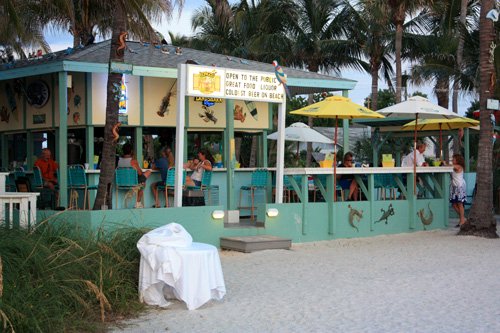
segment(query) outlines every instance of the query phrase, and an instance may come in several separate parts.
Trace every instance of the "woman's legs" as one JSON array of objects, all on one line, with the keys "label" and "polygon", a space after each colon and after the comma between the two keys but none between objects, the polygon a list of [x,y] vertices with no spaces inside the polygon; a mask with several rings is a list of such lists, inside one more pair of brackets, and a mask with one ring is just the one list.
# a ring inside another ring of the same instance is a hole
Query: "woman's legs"
[{"label": "woman's legs", "polygon": [[161,207],[160,206],[158,195],[157,182],[156,182],[151,185],[151,189],[153,193],[155,201],[155,207],[157,208]]},{"label": "woman's legs", "polygon": [[460,220],[459,224],[462,225],[465,223],[465,216],[464,207],[463,203],[457,203],[457,207],[459,215]]},{"label": "woman's legs", "polygon": [[352,200],[357,201],[358,199],[358,193],[359,189],[356,180],[353,179],[351,182],[349,189],[349,196],[348,200]]}]

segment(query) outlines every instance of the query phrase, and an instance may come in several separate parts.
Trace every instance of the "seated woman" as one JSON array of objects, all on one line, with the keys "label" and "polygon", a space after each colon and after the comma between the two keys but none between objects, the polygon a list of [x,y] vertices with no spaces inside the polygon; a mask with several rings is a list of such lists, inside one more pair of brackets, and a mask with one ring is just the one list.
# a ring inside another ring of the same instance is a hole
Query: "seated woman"
[{"label": "seated woman", "polygon": [[205,149],[201,149],[198,153],[198,163],[195,158],[189,165],[185,165],[185,168],[193,170],[192,174],[186,177],[186,186],[201,186],[204,171],[212,171],[213,158],[209,151]]},{"label": "seated woman", "polygon": [[125,167],[130,167],[134,168],[137,172],[138,176],[138,181],[141,186],[137,193],[135,208],[144,208],[142,202],[143,192],[143,188],[145,184],[148,177],[150,176],[151,172],[150,170],[143,172],[139,165],[138,161],[133,157],[131,144],[127,143],[122,146],[123,153],[121,157],[119,158],[117,166],[118,168]]},{"label": "seated woman", "polygon": [[[358,185],[353,174],[343,174],[341,175],[337,175],[337,179],[339,184],[343,190],[349,189],[349,195],[346,201],[357,201],[359,197],[359,190]],[[353,152],[348,152],[344,155],[343,162],[338,167],[345,167],[349,168],[354,167],[353,160]]]}]

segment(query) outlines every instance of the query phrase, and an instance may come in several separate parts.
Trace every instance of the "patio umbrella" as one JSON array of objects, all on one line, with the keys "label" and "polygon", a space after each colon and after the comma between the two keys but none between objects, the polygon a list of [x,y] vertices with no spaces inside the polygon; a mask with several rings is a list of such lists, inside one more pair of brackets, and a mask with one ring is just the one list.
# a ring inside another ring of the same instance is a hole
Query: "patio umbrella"
[{"label": "patio umbrella", "polygon": [[[290,141],[297,141],[297,156],[299,156],[299,142],[309,142],[322,143],[333,144],[332,140],[313,129],[312,129],[307,125],[300,122],[295,122],[285,129],[285,140]],[[278,131],[267,136],[268,139],[274,140],[278,140]]]},{"label": "patio umbrella", "polygon": [[410,122],[402,126],[402,130],[407,130],[428,131],[439,130],[440,142],[440,148],[441,160],[442,158],[442,130],[450,130],[468,128],[478,126],[480,122],[471,118],[461,117],[448,119],[445,118],[441,119],[424,119],[416,125],[415,121]]},{"label": "patio umbrella", "polygon": [[372,118],[384,118],[384,116],[373,111],[367,108],[352,102],[350,98],[339,96],[330,96],[319,102],[307,106],[295,111],[290,112],[290,114],[300,115],[317,118],[335,118],[335,124],[334,147],[335,152],[334,161],[334,194],[336,187],[336,162],[337,158],[336,153],[337,137],[338,119]]},{"label": "patio umbrella", "polygon": [[432,103],[426,98],[419,96],[413,96],[406,101],[378,110],[378,113],[382,114],[388,117],[407,117],[411,115],[415,117],[414,142],[414,192],[416,195],[416,158],[417,130],[419,117],[427,119],[440,118],[450,119],[459,117],[459,115],[440,106]]}]

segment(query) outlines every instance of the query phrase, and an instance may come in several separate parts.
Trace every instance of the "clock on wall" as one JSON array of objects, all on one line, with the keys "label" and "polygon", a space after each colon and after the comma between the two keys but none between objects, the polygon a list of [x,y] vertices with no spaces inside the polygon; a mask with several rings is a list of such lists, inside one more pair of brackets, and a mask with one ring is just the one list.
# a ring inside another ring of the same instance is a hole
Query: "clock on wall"
[{"label": "clock on wall", "polygon": [[27,95],[29,104],[36,108],[41,108],[46,105],[49,99],[50,95],[50,91],[48,85],[42,80],[36,80],[32,82],[27,86]]}]

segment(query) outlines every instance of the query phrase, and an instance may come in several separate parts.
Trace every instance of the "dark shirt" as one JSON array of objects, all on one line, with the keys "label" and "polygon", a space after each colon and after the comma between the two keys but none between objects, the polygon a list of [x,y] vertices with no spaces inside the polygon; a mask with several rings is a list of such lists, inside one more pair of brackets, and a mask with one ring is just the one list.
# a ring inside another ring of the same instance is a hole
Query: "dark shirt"
[{"label": "dark shirt", "polygon": [[167,158],[163,157],[160,158],[155,161],[155,166],[160,172],[162,181],[165,182],[167,177],[167,173],[169,168],[169,161]]},{"label": "dark shirt", "polygon": [[[356,177],[352,174],[344,174],[340,175],[339,181],[340,180],[352,180]],[[338,167],[340,168],[343,167],[347,167],[343,164],[345,163],[341,163]]]}]

